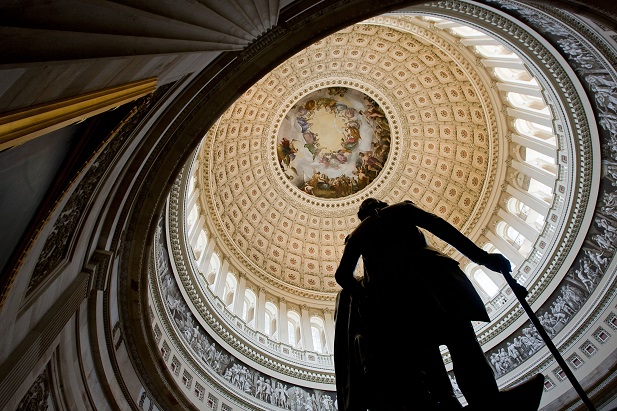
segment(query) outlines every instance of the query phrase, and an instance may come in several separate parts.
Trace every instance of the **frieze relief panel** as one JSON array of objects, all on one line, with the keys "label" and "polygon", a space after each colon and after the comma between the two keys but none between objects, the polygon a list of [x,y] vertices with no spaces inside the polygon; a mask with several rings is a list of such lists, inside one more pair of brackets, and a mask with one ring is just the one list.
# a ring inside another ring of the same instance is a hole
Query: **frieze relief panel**
[{"label": "frieze relief panel", "polygon": [[21,400],[17,408],[17,411],[53,411],[57,409],[51,390],[51,376],[49,371],[49,367],[45,367],[42,373],[35,380],[28,391]]},{"label": "frieze relief panel", "polygon": [[70,196],[59,214],[38,258],[27,288],[26,297],[30,295],[56,271],[68,256],[78,227],[88,209],[89,204],[101,182],[104,174],[112,164],[116,156],[157,100],[169,89],[169,85],[160,88],[151,95],[144,97],[138,101],[133,109],[94,155],[81,172],[83,176],[76,185],[70,188],[65,194]]}]

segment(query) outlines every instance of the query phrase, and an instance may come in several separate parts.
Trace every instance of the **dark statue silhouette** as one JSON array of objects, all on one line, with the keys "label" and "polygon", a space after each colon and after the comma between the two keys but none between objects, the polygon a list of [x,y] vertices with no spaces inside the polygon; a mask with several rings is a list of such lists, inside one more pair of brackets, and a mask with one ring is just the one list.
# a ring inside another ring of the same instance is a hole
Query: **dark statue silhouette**
[{"label": "dark statue silhouette", "polygon": [[[457,410],[463,408],[455,395],[441,357],[439,346],[446,345],[451,355],[454,374],[459,387],[468,403],[465,410],[537,410],[542,394],[544,378],[540,373],[509,391],[499,391],[493,372],[477,340],[471,321],[490,321],[483,302],[457,262],[429,246],[420,228],[425,229],[453,246],[472,261],[497,272],[510,273],[511,264],[503,255],[482,250],[445,220],[418,207],[410,201],[390,205],[370,197],[361,204],[358,213],[361,223],[346,239],[345,249],[335,276],[342,289],[337,299],[335,346],[335,368],[339,411]],[[364,263],[364,277],[360,280],[352,276],[361,255]],[[524,287],[514,283],[517,293],[526,293]]]}]

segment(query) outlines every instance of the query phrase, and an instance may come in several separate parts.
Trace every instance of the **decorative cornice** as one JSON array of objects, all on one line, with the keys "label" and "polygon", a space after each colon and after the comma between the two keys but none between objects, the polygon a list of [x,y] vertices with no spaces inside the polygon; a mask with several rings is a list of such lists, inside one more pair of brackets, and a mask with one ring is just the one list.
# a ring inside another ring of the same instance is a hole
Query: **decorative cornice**
[{"label": "decorative cornice", "polygon": [[[134,115],[141,109],[148,106],[151,96],[143,98],[125,119],[117,127],[83,167],[71,185],[60,198],[64,199],[70,193],[67,201],[58,217],[54,223],[54,227],[47,238],[40,254],[28,285],[26,296],[30,295],[43,283],[49,281],[50,276],[57,271],[66,259],[73,244],[74,234],[84,214],[89,209],[88,204],[95,196],[95,192],[103,180],[103,176],[111,165],[115,158],[129,138],[130,133],[135,125],[135,120],[141,117]],[[50,215],[55,210],[55,206]]]}]

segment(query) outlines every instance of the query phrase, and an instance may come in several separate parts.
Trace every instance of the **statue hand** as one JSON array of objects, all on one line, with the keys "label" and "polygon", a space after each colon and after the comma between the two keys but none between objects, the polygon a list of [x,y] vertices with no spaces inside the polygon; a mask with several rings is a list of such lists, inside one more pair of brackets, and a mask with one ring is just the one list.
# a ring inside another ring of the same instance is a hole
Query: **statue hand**
[{"label": "statue hand", "polygon": [[501,273],[505,276],[508,283],[516,296],[520,299],[525,299],[528,294],[528,290],[523,286],[516,282],[510,275],[511,269],[511,265],[508,259],[500,254],[496,253],[488,254],[488,255],[483,265],[492,270]]},{"label": "statue hand", "polygon": [[497,253],[492,253],[487,255],[486,260],[481,262],[480,263],[488,268],[493,271],[501,273],[505,273],[509,274],[511,271],[511,265],[508,259],[501,254]]},{"label": "statue hand", "polygon": [[351,290],[359,287],[363,287],[363,279],[361,278],[352,277],[348,279],[347,278],[344,282],[337,280],[337,281],[341,287],[347,290]]},{"label": "statue hand", "polygon": [[528,294],[528,290],[523,286],[516,282],[513,282],[510,286],[517,297],[517,298],[521,299],[525,299]]}]

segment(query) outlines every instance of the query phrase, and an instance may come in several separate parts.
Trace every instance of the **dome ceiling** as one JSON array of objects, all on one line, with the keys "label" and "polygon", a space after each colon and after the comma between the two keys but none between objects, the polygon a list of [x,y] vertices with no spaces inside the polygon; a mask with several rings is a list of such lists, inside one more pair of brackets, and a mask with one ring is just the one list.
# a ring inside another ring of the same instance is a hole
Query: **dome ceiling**
[{"label": "dome ceiling", "polygon": [[[346,235],[357,226],[356,209],[363,199],[372,196],[391,202],[409,199],[446,220],[471,237],[493,208],[486,204],[501,184],[490,179],[499,176],[500,120],[499,97],[488,93],[486,69],[441,30],[432,29],[425,19],[408,16],[382,16],[338,32],[301,51],[264,77],[236,101],[209,132],[198,154],[202,209],[206,209],[207,225],[236,269],[250,271],[263,283],[293,293],[309,294],[318,299],[331,300],[339,288],[334,279]],[[335,180],[345,174],[346,188]]]}]

